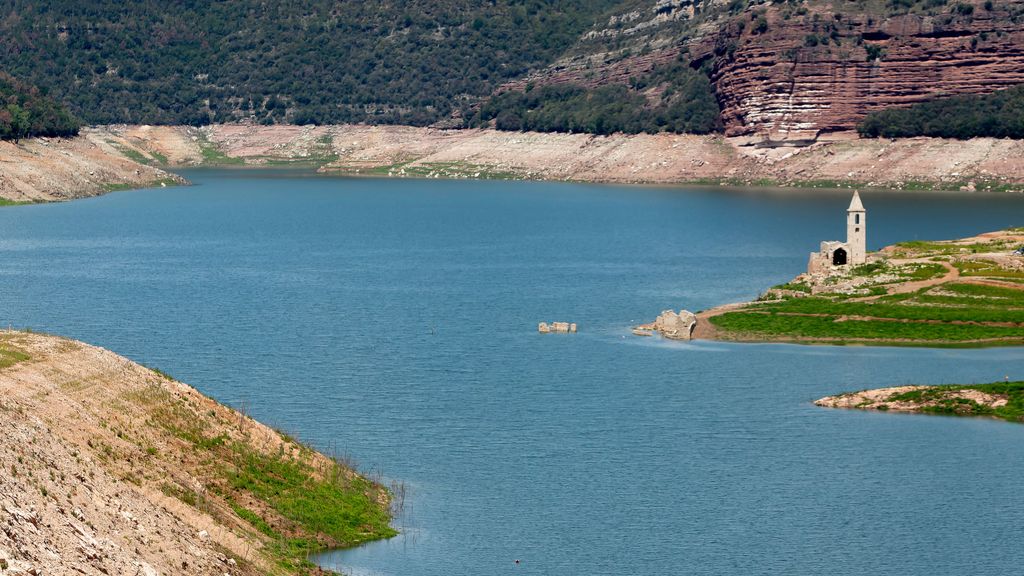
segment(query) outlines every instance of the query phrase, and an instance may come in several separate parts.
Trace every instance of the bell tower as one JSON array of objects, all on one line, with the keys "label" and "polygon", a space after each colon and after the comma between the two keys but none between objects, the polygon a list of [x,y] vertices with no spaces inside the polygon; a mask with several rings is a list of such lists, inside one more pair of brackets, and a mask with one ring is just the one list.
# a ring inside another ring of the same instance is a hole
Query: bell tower
[{"label": "bell tower", "polygon": [[859,193],[855,191],[847,212],[847,242],[850,252],[850,264],[855,265],[865,264],[866,260],[866,211],[860,198]]}]

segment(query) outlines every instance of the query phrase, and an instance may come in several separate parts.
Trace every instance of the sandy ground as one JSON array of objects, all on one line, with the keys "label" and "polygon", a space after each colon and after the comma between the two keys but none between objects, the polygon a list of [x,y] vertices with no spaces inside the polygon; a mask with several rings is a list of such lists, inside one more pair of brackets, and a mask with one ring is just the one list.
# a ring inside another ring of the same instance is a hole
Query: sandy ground
[{"label": "sandy ground", "polygon": [[[299,449],[278,433],[206,397],[186,385],[161,376],[109,351],[57,337],[17,332],[0,332],[0,347],[24,350],[31,358],[0,370],[0,523],[0,574],[154,575],[159,574],[245,575],[283,572],[270,566],[259,552],[267,539],[232,513],[227,503],[206,488],[209,479],[203,477],[203,464],[182,440],[150,422],[156,409],[189,410],[214,424],[215,430],[235,440],[240,438],[265,454]],[[191,505],[169,494],[167,487],[200,493],[201,503]],[[316,463],[325,458],[315,453],[308,454]]]}]

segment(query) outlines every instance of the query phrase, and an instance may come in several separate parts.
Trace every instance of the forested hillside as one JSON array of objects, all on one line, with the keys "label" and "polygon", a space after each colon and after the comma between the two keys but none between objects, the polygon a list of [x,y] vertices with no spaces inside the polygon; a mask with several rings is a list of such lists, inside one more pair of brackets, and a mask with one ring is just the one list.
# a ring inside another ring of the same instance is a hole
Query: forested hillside
[{"label": "forested hillside", "polygon": [[62,106],[36,88],[20,82],[6,74],[0,73],[0,139],[17,141],[28,136],[70,136],[78,133],[79,121]]},{"label": "forested hillside", "polygon": [[979,137],[1024,139],[1024,85],[985,95],[969,95],[940,99],[915,105],[908,108],[893,108],[869,114],[857,128],[862,136],[891,138],[925,136],[964,139]]},{"label": "forested hillside", "polygon": [[122,123],[202,124],[251,118],[266,123],[337,123],[362,121],[423,125],[446,119],[507,81],[554,60],[618,0],[373,0],[353,1],[317,0],[201,2],[94,0],[7,0],[0,21],[0,68],[20,79],[48,88],[87,123]]}]

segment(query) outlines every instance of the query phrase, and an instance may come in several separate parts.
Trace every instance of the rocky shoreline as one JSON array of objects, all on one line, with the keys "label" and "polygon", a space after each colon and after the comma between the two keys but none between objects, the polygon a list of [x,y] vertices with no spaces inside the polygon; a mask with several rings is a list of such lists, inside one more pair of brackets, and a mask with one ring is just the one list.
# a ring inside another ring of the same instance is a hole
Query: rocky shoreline
[{"label": "rocky shoreline", "polygon": [[822,407],[888,412],[905,412],[960,416],[987,416],[1017,422],[1023,421],[1019,403],[1024,393],[1024,382],[1008,382],[979,385],[919,386],[900,386],[840,394],[819,399],[813,404]]},{"label": "rocky shoreline", "polygon": [[176,126],[104,126],[84,129],[77,139],[27,139],[18,144],[0,142],[0,198],[15,201],[53,201],[89,196],[120,188],[184,182],[167,170],[199,166],[308,166],[327,174],[386,177],[512,179],[660,185],[692,184],[803,188],[872,188],[902,190],[1024,191],[1024,141],[989,139],[962,141],[922,138],[887,140],[861,139],[850,133],[838,133],[798,146],[765,147],[749,138],[662,134],[596,136],[583,134],[551,134],[365,125],[308,126],[266,126],[235,124],[197,128]]}]

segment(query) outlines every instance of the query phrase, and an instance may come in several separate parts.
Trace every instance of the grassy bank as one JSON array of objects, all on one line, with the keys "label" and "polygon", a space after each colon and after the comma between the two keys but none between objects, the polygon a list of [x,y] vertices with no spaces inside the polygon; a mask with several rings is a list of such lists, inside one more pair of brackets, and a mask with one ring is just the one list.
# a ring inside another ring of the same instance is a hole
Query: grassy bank
[{"label": "grassy bank", "polygon": [[[210,513],[236,516],[248,524],[248,529],[269,539],[264,549],[277,565],[288,572],[307,573],[316,569],[307,559],[309,554],[327,549],[351,547],[372,540],[394,536],[396,532],[390,527],[389,496],[383,487],[359,475],[336,460],[324,457],[286,435],[281,435],[281,442],[272,452],[261,449],[252,435],[236,435],[233,430],[224,430],[225,420],[218,410],[199,412],[178,401],[162,386],[155,384],[132,395],[131,399],[147,409],[152,423],[174,438],[179,451],[184,451],[200,476],[205,479],[206,493],[200,494],[187,485],[165,482],[161,489],[189,505],[200,507]],[[208,501],[212,496],[228,504],[227,508],[217,506]],[[225,523],[234,520],[225,516]]]}]

